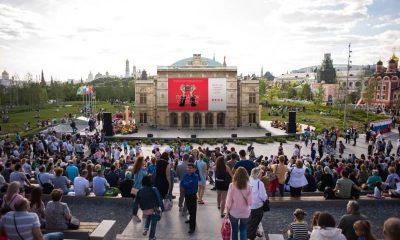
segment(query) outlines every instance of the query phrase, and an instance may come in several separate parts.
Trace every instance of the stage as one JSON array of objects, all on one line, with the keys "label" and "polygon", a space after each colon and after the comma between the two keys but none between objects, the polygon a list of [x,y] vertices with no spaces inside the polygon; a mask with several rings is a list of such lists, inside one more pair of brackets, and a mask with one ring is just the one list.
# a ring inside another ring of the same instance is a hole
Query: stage
[{"label": "stage", "polygon": [[[271,127],[271,121],[260,121],[260,128],[248,127],[240,127],[236,129],[232,130],[226,129],[208,129],[204,130],[176,129],[168,129],[162,130],[154,128],[148,127],[138,127],[138,133],[128,134],[123,135],[121,134],[117,134],[113,136],[107,138],[124,139],[131,139],[133,140],[147,138],[152,134],[152,138],[157,139],[175,139],[178,137],[182,139],[230,139],[234,138],[241,139],[250,139],[270,137],[284,137],[289,135],[285,131]],[[236,133],[236,137],[231,136]],[[303,128],[307,126],[302,125]]]}]

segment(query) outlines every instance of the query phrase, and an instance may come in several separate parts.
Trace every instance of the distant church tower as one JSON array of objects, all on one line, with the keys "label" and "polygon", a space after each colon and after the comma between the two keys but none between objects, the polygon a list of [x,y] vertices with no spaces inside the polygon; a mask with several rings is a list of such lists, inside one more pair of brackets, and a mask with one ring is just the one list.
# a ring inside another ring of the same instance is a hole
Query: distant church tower
[{"label": "distant church tower", "polygon": [[126,63],[125,74],[125,78],[129,78],[130,77],[130,73],[129,62],[127,58]]},{"label": "distant church tower", "polygon": [[261,72],[261,78],[265,77],[264,76],[263,67],[262,65]]},{"label": "distant church tower", "polygon": [[136,67],[137,66],[133,65],[132,72],[132,76],[135,80],[137,78],[137,74]]},{"label": "distant church tower", "polygon": [[40,84],[41,86],[45,86],[46,84],[44,77],[43,68],[41,74],[41,79]]}]

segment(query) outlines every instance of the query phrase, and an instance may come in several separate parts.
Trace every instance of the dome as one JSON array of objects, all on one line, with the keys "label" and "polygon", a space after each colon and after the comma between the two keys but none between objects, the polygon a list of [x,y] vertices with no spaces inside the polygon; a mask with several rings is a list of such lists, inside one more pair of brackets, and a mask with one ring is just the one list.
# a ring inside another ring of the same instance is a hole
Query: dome
[{"label": "dome", "polygon": [[7,74],[9,73],[5,70],[1,73],[3,74]]},{"label": "dome", "polygon": [[392,58],[389,62],[389,64],[393,64],[397,62]]},{"label": "dome", "polygon": [[391,60],[394,60],[395,62],[399,62],[399,58],[393,53]]},{"label": "dome", "polygon": [[[223,65],[221,63],[211,59],[203,57],[200,57],[201,64],[200,65],[200,66],[215,67],[222,67]],[[194,57],[192,57],[188,58],[182,59],[172,64],[171,66],[178,67],[182,67],[193,66]],[[199,64],[194,64],[197,65]]]},{"label": "dome", "polygon": [[383,65],[383,63],[380,59],[377,63],[377,65]]}]

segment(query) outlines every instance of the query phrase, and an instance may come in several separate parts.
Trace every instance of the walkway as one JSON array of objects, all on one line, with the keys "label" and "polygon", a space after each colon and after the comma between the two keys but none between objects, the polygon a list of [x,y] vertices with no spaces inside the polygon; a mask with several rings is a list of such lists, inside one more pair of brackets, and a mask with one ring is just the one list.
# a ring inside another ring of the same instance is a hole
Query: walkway
[{"label": "walkway", "polygon": [[[202,240],[221,239],[220,227],[222,222],[222,219],[217,208],[216,197],[216,192],[209,189],[213,186],[207,185],[204,198],[205,204],[203,205],[198,205],[197,212],[197,224],[195,233],[192,235],[188,235],[189,225],[184,223],[188,216],[181,216],[178,206],[179,187],[178,183],[175,183],[173,193],[177,198],[173,200],[174,205],[171,211],[163,213],[161,221],[157,225],[156,238],[159,239],[193,240]],[[138,223],[131,220],[122,234],[117,236],[117,240],[125,240],[148,239],[142,236],[144,221]]]}]

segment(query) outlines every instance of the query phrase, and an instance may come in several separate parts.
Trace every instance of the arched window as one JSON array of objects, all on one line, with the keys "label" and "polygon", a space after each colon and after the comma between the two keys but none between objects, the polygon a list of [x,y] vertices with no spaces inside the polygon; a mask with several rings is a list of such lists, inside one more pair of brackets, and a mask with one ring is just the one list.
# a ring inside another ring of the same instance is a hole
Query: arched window
[{"label": "arched window", "polygon": [[182,116],[182,128],[189,128],[190,124],[190,115],[187,113],[183,113]]},{"label": "arched window", "polygon": [[202,117],[200,113],[195,113],[194,116],[194,127],[197,128],[201,128],[202,122]]},{"label": "arched window", "polygon": [[217,126],[220,127],[224,127],[225,125],[225,113],[220,112],[220,113],[217,114]]},{"label": "arched window", "polygon": [[206,120],[205,118],[206,122],[206,127],[208,128],[212,128],[213,126],[213,114],[211,113],[207,113],[206,116]]},{"label": "arched window", "polygon": [[170,127],[176,128],[178,125],[178,115],[175,113],[170,113],[169,118],[170,123]]}]

